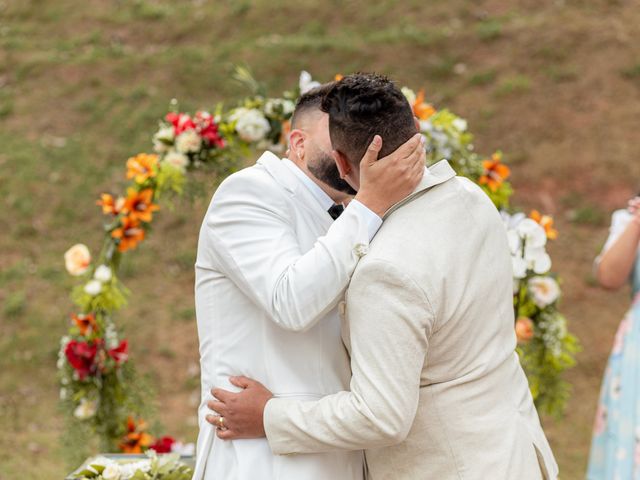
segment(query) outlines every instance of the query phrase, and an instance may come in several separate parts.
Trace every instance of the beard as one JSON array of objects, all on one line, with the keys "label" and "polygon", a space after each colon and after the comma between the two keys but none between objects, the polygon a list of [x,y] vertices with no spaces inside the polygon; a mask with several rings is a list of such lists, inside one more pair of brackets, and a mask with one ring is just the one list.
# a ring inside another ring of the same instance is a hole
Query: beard
[{"label": "beard", "polygon": [[332,157],[323,152],[317,152],[313,162],[308,162],[307,166],[310,172],[319,180],[336,190],[349,195],[356,195],[357,191],[352,188],[346,181],[341,178],[336,163]]}]

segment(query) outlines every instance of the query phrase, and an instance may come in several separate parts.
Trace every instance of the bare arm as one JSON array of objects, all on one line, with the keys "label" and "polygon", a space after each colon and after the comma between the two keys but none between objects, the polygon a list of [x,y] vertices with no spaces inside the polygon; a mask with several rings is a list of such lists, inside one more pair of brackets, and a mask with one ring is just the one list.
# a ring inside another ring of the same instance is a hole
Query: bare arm
[{"label": "bare arm", "polygon": [[597,277],[599,284],[605,288],[614,290],[623,286],[627,281],[631,273],[635,263],[640,243],[640,198],[636,197],[630,204],[629,208],[633,213],[632,219],[619,237],[603,254],[597,267]]}]

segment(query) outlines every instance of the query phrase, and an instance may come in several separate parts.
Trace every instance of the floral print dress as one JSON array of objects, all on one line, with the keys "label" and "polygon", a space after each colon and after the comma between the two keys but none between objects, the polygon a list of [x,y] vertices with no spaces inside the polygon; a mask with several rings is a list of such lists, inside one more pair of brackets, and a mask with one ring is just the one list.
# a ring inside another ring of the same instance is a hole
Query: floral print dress
[{"label": "floral print dress", "polygon": [[[640,255],[638,255],[632,277],[633,293],[632,305],[618,328],[602,384],[599,403],[596,415],[587,476],[587,480],[640,480]],[[614,213],[610,236],[603,251],[613,244],[629,223],[631,216],[625,209]]]}]

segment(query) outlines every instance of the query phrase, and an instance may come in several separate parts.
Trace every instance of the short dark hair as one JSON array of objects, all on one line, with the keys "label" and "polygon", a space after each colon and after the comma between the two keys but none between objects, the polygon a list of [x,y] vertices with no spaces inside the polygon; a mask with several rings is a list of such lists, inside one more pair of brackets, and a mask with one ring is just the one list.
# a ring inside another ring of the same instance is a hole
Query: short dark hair
[{"label": "short dark hair", "polygon": [[379,156],[384,156],[392,152],[417,132],[415,125],[413,111],[402,92],[385,76],[369,73],[356,73],[345,77],[334,84],[324,97],[321,107],[329,116],[329,129],[333,148],[343,154],[352,163],[359,162],[376,133],[382,137],[383,143]]},{"label": "short dark hair", "polygon": [[292,129],[296,127],[299,120],[306,112],[313,110],[321,111],[321,107],[322,101],[325,96],[330,90],[334,86],[335,82],[328,82],[310,90],[301,95],[297,100],[291,120]]}]

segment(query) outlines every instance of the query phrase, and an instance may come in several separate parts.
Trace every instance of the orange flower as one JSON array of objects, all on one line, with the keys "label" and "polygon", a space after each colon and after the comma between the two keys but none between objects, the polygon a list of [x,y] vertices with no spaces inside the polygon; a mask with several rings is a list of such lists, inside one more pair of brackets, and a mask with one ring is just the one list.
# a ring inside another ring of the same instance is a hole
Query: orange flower
[{"label": "orange flower", "polygon": [[533,210],[530,215],[531,220],[532,219],[543,227],[549,239],[556,239],[558,236],[558,231],[552,227],[554,222],[552,217],[548,215],[542,215],[538,210]]},{"label": "orange flower", "polygon": [[79,329],[81,336],[88,336],[86,335],[97,331],[97,325],[94,314],[82,314],[76,315],[72,315],[72,319],[75,324]]},{"label": "orange flower", "polygon": [[149,188],[138,192],[133,188],[129,188],[127,191],[127,197],[122,208],[122,212],[127,215],[133,220],[138,220],[144,222],[151,222],[153,212],[159,210],[159,206],[152,203],[153,190]]},{"label": "orange flower", "polygon": [[495,152],[490,159],[483,160],[482,164],[484,168],[484,172],[479,181],[479,185],[487,185],[492,192],[496,192],[505,179],[510,176],[510,168],[501,163],[501,154]]},{"label": "orange flower", "polygon": [[141,228],[139,221],[128,216],[122,218],[122,222],[119,228],[115,229],[111,234],[112,237],[119,240],[118,251],[123,252],[129,249],[135,248],[139,242],[143,240],[145,236],[145,232],[143,228]]},{"label": "orange flower", "polygon": [[123,453],[132,454],[137,454],[141,453],[154,443],[155,439],[149,434],[145,432],[147,425],[142,419],[137,424],[132,417],[128,417],[127,422],[127,432],[120,443],[119,447]]},{"label": "orange flower", "polygon": [[97,205],[102,206],[103,213],[106,214],[118,215],[122,208],[125,200],[121,197],[115,199],[111,194],[101,193],[101,199],[96,202]]},{"label": "orange flower", "polygon": [[420,90],[412,106],[414,114],[418,119],[422,120],[426,120],[436,113],[435,108],[431,104],[425,103],[425,95],[424,90]]},{"label": "orange flower", "polygon": [[534,328],[533,323],[531,319],[526,317],[519,317],[516,322],[515,327],[516,336],[519,343],[527,343],[533,338],[534,334]]},{"label": "orange flower", "polygon": [[291,130],[291,124],[290,120],[285,120],[282,125],[282,130],[280,139],[280,143],[287,145],[287,137]]},{"label": "orange flower", "polygon": [[334,77],[334,81],[336,81],[336,82],[341,80],[345,77],[341,74],[336,74]]},{"label": "orange flower", "polygon": [[146,181],[147,179],[155,176],[157,172],[158,157],[157,155],[153,155],[141,153],[127,160],[127,179],[135,178],[135,182],[140,184]]}]

